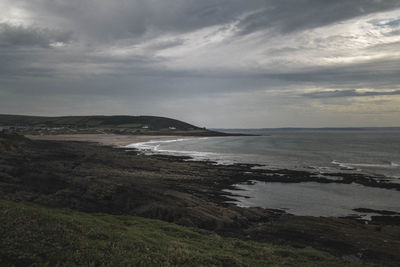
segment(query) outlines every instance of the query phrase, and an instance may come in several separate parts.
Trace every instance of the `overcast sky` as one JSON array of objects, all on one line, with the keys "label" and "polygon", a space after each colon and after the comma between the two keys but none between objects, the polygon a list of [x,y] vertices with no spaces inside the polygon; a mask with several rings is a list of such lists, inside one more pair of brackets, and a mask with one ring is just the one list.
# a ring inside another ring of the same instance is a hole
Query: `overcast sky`
[{"label": "overcast sky", "polygon": [[200,126],[215,127],[287,127],[400,126],[400,1],[396,0],[245,0],[0,0],[0,113],[43,115],[85,115],[100,114],[153,115],[177,118]]}]

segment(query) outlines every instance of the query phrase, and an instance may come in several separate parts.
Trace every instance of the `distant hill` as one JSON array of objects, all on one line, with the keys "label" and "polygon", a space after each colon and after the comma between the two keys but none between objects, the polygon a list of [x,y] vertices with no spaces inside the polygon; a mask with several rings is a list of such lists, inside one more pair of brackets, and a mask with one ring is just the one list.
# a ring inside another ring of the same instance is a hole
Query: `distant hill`
[{"label": "distant hill", "polygon": [[72,116],[50,117],[15,115],[0,115],[0,127],[13,130],[13,131],[32,134],[56,134],[79,133],[109,133],[132,134],[160,134],[193,135],[216,136],[221,136],[227,134],[209,130],[192,125],[185,122],[169,118],[153,116],[125,116],[121,115],[117,116]]},{"label": "distant hill", "polygon": [[174,127],[180,130],[200,129],[199,127],[177,120],[168,118],[152,116],[73,116],[51,117],[28,116],[18,115],[0,115],[0,125],[17,126],[29,126],[36,127],[34,126],[57,127],[65,126],[86,127],[105,127],[128,128],[136,128],[146,126],[153,129],[158,130],[165,128]]}]

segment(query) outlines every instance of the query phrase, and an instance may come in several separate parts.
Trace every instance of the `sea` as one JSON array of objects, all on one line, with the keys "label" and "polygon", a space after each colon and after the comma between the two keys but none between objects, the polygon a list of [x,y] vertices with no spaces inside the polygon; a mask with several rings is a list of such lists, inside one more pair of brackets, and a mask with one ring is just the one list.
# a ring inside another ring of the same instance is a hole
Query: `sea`
[{"label": "sea", "polygon": [[[155,140],[147,142],[128,145],[127,148],[136,148],[147,154],[161,154],[183,156],[189,156],[192,160],[211,161],[215,164],[222,164],[226,165],[238,163],[258,164],[253,168],[304,170],[320,175],[327,173],[359,173],[386,180],[392,183],[400,183],[400,128],[345,128],[299,129],[289,128],[287,129],[217,129],[224,132],[233,133],[252,134],[253,136],[182,138],[171,140]],[[358,184],[340,184],[336,183],[322,184],[314,182],[294,183],[287,183],[254,181],[249,183],[235,185],[238,190],[225,190],[234,195],[231,202],[241,206],[280,209],[295,215],[326,216],[332,216],[336,217],[358,215],[367,218],[372,215],[353,211],[357,208],[362,208],[400,212],[400,191],[363,186]]]}]

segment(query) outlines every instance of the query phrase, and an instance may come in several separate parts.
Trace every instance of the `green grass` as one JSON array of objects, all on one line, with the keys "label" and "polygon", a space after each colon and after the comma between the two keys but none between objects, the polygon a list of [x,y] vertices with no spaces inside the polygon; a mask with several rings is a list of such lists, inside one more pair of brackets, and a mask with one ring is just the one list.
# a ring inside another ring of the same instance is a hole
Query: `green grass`
[{"label": "green grass", "polygon": [[348,264],[340,259],[309,251],[297,250],[260,243],[243,241],[237,239],[220,237],[215,233],[194,228],[188,228],[161,221],[131,216],[119,216],[104,214],[92,214],[63,209],[48,208],[33,204],[9,202],[0,200],[0,266],[150,266],[254,266],[342,266]]}]

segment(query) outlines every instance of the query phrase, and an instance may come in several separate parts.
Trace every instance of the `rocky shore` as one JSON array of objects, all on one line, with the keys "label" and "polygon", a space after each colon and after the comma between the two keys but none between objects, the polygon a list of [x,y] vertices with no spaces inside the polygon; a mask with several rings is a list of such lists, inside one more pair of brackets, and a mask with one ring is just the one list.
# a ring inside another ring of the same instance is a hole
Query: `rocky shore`
[{"label": "rocky shore", "polygon": [[254,180],[273,182],[294,182],[313,181],[321,183],[353,183],[382,188],[400,189],[400,184],[378,182],[371,177],[349,174],[332,174],[332,176],[341,176],[340,180],[317,177],[311,173],[287,170],[254,170],[254,165],[240,164],[228,166],[218,166],[205,162],[186,161],[187,158],[157,155],[145,156],[134,150],[128,150],[86,142],[45,140],[32,140],[16,135],[1,135],[0,140],[0,194],[2,199],[31,202],[51,207],[67,208],[88,212],[101,212],[113,214],[126,214],[158,219],[179,224],[212,230],[222,235],[271,243],[288,245],[299,248],[311,248],[322,251],[354,261],[363,261],[393,266],[397,266],[400,261],[400,227],[398,221],[398,214],[388,214],[383,211],[366,225],[364,221],[352,218],[330,218],[299,216],[294,216],[279,210],[269,210],[258,208],[241,208],[227,202],[229,197],[223,189],[232,188],[234,184]]}]

